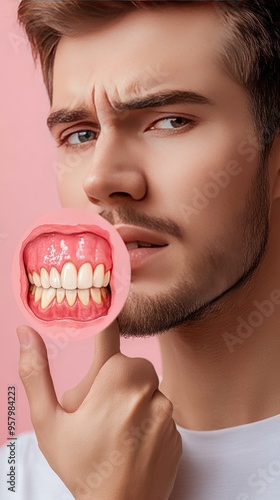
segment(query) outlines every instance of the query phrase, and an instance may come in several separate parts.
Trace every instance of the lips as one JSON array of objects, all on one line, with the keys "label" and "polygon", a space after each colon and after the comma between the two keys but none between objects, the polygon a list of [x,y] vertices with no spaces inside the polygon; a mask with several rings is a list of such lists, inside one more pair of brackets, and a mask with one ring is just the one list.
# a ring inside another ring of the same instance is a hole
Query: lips
[{"label": "lips", "polygon": [[114,226],[122,238],[126,245],[128,249],[138,248],[161,247],[167,246],[168,242],[164,238],[163,236],[150,230],[143,228],[134,226],[124,225],[116,225]]},{"label": "lips", "polygon": [[165,247],[168,247],[169,243],[166,241],[166,237],[159,233],[142,227],[120,224],[118,225],[114,225],[126,245],[130,259],[131,269],[134,270],[142,266],[149,261],[152,262],[151,259],[156,259]]},{"label": "lips", "polygon": [[45,226],[35,232],[25,245],[23,252],[21,275],[21,282],[22,286],[21,297],[25,305],[41,320],[50,321],[62,319],[73,320],[81,322],[91,321],[107,314],[111,304],[111,293],[110,282],[112,271],[112,265],[111,248],[109,242],[99,234],[85,231],[79,232],[73,232],[73,227],[60,226],[58,231],[54,231],[54,226]]}]

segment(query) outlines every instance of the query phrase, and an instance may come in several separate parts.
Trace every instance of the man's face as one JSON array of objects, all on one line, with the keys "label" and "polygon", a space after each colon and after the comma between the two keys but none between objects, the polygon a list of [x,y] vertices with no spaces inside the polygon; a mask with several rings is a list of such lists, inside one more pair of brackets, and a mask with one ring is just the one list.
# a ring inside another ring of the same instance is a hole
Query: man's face
[{"label": "man's face", "polygon": [[[268,187],[265,176],[257,177],[260,170],[258,157],[250,157],[243,143],[254,133],[248,97],[244,90],[226,74],[219,63],[219,55],[224,43],[223,27],[212,6],[133,11],[120,19],[95,26],[94,30],[73,38],[63,37],[58,46],[54,67],[52,112],[57,112],[49,122],[56,140],[62,144],[59,149],[58,181],[61,200],[64,206],[101,207],[104,216],[117,226],[125,224],[122,235],[131,245],[132,280],[130,295],[119,318],[122,333],[139,334],[160,332],[205,316],[212,302],[245,278],[258,265],[267,237],[268,209],[267,205]],[[149,248],[135,248],[138,241],[160,246]],[[116,109],[116,103],[134,102],[133,106]]]}]

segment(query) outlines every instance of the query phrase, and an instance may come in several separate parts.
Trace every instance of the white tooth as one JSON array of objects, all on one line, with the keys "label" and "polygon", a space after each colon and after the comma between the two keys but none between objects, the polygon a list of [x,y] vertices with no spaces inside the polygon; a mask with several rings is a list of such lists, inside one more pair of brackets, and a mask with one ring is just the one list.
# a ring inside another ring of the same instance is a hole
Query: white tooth
[{"label": "white tooth", "polygon": [[126,243],[126,246],[128,250],[131,249],[135,249],[139,247],[137,246],[139,246],[137,242],[133,242],[129,243]]},{"label": "white tooth", "polygon": [[36,287],[35,293],[35,297],[34,299],[35,303],[39,301],[41,298],[43,289],[42,287],[38,287],[34,286]]},{"label": "white tooth", "polygon": [[41,277],[41,283],[43,288],[46,289],[50,288],[50,278],[48,273],[45,268],[41,268],[40,279]]},{"label": "white tooth", "polygon": [[110,271],[107,271],[105,275],[103,283],[103,287],[104,287],[108,286],[110,279]]},{"label": "white tooth", "polygon": [[78,295],[79,299],[82,303],[83,305],[87,306],[89,305],[90,295],[89,289],[82,290],[78,289]]},{"label": "white tooth", "polygon": [[31,284],[30,291],[31,295],[34,296],[35,295],[36,287],[34,284],[32,286]]},{"label": "white tooth", "polygon": [[61,288],[57,288],[59,289],[56,289],[56,296],[57,302],[58,304],[62,303],[65,297],[66,292],[65,289]]},{"label": "white tooth", "polygon": [[143,242],[138,242],[139,247],[146,248],[152,247],[152,244],[151,243]]},{"label": "white tooth", "polygon": [[78,288],[81,289],[88,289],[92,287],[93,275],[92,267],[90,263],[84,263],[80,268],[78,274]]},{"label": "white tooth", "polygon": [[66,299],[70,307],[73,306],[76,300],[77,296],[77,290],[66,290]]},{"label": "white tooth", "polygon": [[90,289],[92,300],[97,304],[101,304],[102,300],[101,302],[101,292],[99,288],[98,289],[96,288],[91,288],[91,291]]},{"label": "white tooth", "polygon": [[107,292],[106,288],[102,287],[101,290],[102,301],[103,299],[104,301],[107,297]]},{"label": "white tooth", "polygon": [[42,293],[41,302],[41,307],[43,310],[47,308],[56,296],[56,290],[52,288],[47,288],[49,289],[43,289]]},{"label": "white tooth", "polygon": [[66,262],[68,263],[65,263],[62,269],[61,276],[61,285],[63,288],[71,291],[76,289],[77,287],[77,270],[74,264],[70,262]]},{"label": "white tooth", "polygon": [[103,286],[104,276],[104,266],[103,264],[99,264],[95,269],[93,275],[93,281],[92,283],[93,287],[101,288]]},{"label": "white tooth", "polygon": [[56,268],[52,267],[50,271],[50,286],[54,288],[61,288],[61,279],[60,274]]},{"label": "white tooth", "polygon": [[40,277],[34,270],[33,274],[33,278],[34,284],[37,286],[35,287],[40,287],[42,286]]},{"label": "white tooth", "polygon": [[28,277],[29,281],[33,286],[34,284],[34,282],[33,277],[31,273],[28,273]]}]

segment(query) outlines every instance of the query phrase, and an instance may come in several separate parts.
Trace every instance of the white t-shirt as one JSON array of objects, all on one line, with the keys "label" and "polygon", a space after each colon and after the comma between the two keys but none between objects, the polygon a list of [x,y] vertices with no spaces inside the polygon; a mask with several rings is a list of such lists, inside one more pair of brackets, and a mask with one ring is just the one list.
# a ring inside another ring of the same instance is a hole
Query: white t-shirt
[{"label": "white t-shirt", "polygon": [[[254,423],[215,431],[192,431],[178,427],[183,439],[183,455],[180,462],[176,482],[170,500],[280,500],[280,415]],[[37,446],[35,434],[31,432],[18,437],[16,445],[17,462],[16,467],[16,492],[8,491],[7,475],[10,465],[8,465],[9,449],[5,444],[0,450],[0,500],[73,500],[73,497],[58,477],[50,468]]]}]

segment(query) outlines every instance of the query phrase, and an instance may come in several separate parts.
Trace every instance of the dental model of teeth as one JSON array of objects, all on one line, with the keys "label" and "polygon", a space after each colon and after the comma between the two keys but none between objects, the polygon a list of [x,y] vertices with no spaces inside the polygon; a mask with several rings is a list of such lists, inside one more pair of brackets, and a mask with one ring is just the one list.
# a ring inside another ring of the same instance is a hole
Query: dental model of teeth
[{"label": "dental model of teeth", "polygon": [[74,263],[70,262],[66,262],[62,268],[61,273],[54,267],[51,268],[49,273],[43,266],[39,273],[35,271],[27,273],[30,286],[29,292],[34,298],[34,304],[40,302],[41,309],[44,310],[55,300],[57,304],[62,304],[65,299],[72,308],[78,299],[85,307],[89,306],[91,300],[98,305],[105,301],[109,293],[108,288],[110,280],[110,270],[106,271],[104,264],[100,263],[93,269],[91,263],[87,262],[82,264],[78,271]]},{"label": "dental model of teeth", "polygon": [[13,283],[15,294],[22,312],[38,331],[51,337],[64,334],[71,339],[86,338],[106,328],[119,314],[128,295],[131,277],[130,258],[124,242],[113,226],[97,213],[84,210],[64,209],[56,213],[47,214],[25,233],[16,251],[13,272]]}]

